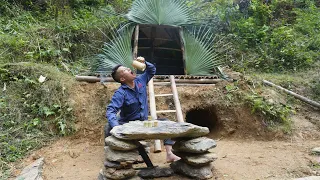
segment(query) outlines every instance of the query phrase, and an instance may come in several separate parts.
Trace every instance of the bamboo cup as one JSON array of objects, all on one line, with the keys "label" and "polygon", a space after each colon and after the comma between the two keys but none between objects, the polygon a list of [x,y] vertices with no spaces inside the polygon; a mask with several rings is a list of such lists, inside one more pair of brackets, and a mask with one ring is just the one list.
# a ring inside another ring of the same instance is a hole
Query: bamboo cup
[{"label": "bamboo cup", "polygon": [[141,71],[144,71],[146,68],[146,64],[144,63],[142,63],[136,60],[133,60],[132,65],[133,67]]}]

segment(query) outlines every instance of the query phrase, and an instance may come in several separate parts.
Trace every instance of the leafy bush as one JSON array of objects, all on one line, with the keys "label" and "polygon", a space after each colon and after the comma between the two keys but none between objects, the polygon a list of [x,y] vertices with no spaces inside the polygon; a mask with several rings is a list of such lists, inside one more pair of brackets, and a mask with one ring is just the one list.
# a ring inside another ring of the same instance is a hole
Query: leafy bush
[{"label": "leafy bush", "polygon": [[316,100],[320,101],[320,79],[316,79],[312,81],[312,83],[311,90],[313,94],[313,98]]},{"label": "leafy bush", "polygon": [[93,6],[90,8],[83,8],[74,10],[68,6],[59,7],[55,4],[48,6],[45,12],[38,14],[32,11],[25,11],[18,5],[6,3],[7,4],[0,6],[8,11],[4,16],[0,16],[0,63],[7,63],[27,61],[36,62],[46,62],[61,66],[61,62],[72,64],[87,58],[97,53],[106,38],[104,34],[108,32],[106,24],[111,18],[103,10],[111,12],[113,11],[111,6],[101,8]]},{"label": "leafy bush", "polygon": [[291,122],[289,116],[293,111],[290,106],[289,106],[282,104],[272,104],[262,97],[256,94],[251,94],[246,96],[246,99],[250,106],[252,106],[252,113],[256,112],[262,114],[265,118],[265,122],[264,120],[265,125],[270,127],[274,127],[278,125],[283,125],[290,126]]},{"label": "leafy bush", "polygon": [[320,21],[318,17],[320,16],[320,9],[314,5],[314,1],[294,1],[290,0],[278,1],[273,1],[268,4],[261,2],[263,1],[253,0],[249,5],[246,10],[240,9],[240,5],[237,10],[228,11],[230,24],[229,32],[232,36],[228,36],[237,52],[233,52],[232,58],[237,59],[230,64],[238,70],[242,70],[246,68],[253,68],[267,72],[284,71],[292,71],[303,70],[311,67],[315,62],[319,60],[320,53],[319,36]]},{"label": "leafy bush", "polygon": [[[15,161],[23,156],[31,150],[42,146],[49,140],[56,136],[69,134],[74,131],[73,122],[73,109],[68,104],[68,87],[73,84],[68,76],[58,71],[55,67],[30,63],[20,63],[16,64],[8,64],[0,66],[0,83],[3,88],[3,92],[0,97],[0,149],[1,154],[0,163],[3,171],[6,163]],[[47,77],[43,83],[37,79],[41,76]]]}]

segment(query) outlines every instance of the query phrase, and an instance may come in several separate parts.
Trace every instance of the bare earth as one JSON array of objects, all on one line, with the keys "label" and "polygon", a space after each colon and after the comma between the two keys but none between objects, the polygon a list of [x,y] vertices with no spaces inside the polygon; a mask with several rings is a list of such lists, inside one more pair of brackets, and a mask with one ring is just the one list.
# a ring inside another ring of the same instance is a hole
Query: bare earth
[{"label": "bare earth", "polygon": [[[226,109],[230,106],[218,106],[218,102],[214,102],[206,96],[201,94],[201,92],[206,92],[213,89],[201,87],[195,88],[188,87],[187,89],[178,88],[184,115],[188,109],[205,104],[205,98],[216,106],[212,107],[219,118],[212,120],[216,121],[220,120],[218,130],[208,135],[217,141],[217,146],[213,151],[218,155],[218,159],[213,163],[214,167],[214,176],[212,179],[234,180],[281,179],[290,179],[314,175],[318,172],[319,174],[319,169],[312,167],[312,164],[320,163],[320,157],[309,154],[312,148],[320,146],[319,132],[319,128],[316,124],[320,119],[320,113],[313,111],[306,111],[293,117],[294,124],[292,136],[284,138],[274,138],[282,135],[267,132],[263,128],[258,118],[250,114],[250,110],[246,111],[242,108]],[[117,86],[112,86],[104,87],[99,84],[80,84],[74,88],[76,89],[71,101],[75,106],[75,112],[77,119],[76,123],[78,132],[72,136],[59,139],[46,147],[36,151],[30,156],[14,166],[16,176],[26,166],[39,157],[44,157],[45,159],[43,174],[45,180],[92,180],[97,179],[98,174],[103,165],[104,158],[103,141],[103,133],[102,129],[104,120],[105,106],[112,93]],[[153,164],[161,166],[166,166],[170,164],[165,163],[165,152],[160,153],[151,153],[150,156]],[[188,179],[188,178],[177,175],[176,176],[162,179]],[[171,101],[159,101],[160,106],[171,103]],[[166,92],[167,88],[156,90]]]},{"label": "bare earth", "polygon": [[[222,179],[270,179],[290,179],[296,177],[301,177],[311,175],[312,171],[309,166],[311,162],[320,161],[319,157],[310,155],[310,149],[320,144],[320,141],[287,142],[281,141],[266,141],[221,140],[217,142],[218,146],[213,151],[220,157],[214,162],[215,172],[215,178]],[[92,180],[97,178],[99,171],[102,167],[104,157],[103,144],[98,145],[83,139],[83,141],[71,141],[67,138],[59,140],[55,143],[38,151],[26,161],[23,163],[26,165],[33,160],[33,156],[38,156],[45,157],[44,175],[44,179],[49,180],[61,179],[68,180]],[[150,157],[154,165],[165,166],[165,152],[156,154],[151,153]],[[169,179],[188,179],[176,176]]]}]

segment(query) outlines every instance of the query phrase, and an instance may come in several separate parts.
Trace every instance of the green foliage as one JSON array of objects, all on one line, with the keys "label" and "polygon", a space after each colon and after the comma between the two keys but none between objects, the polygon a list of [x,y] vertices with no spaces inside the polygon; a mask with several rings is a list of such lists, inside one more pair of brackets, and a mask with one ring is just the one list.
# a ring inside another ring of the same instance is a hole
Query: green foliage
[{"label": "green foliage", "polygon": [[318,78],[319,79],[314,79],[312,82],[311,89],[313,96],[313,98],[316,98],[314,99],[320,101],[320,79]]},{"label": "green foliage", "polygon": [[284,104],[272,104],[262,97],[256,94],[251,94],[246,97],[247,101],[252,107],[252,113],[253,113],[257,112],[262,114],[266,117],[266,121],[264,123],[268,126],[274,127],[277,125],[282,124],[287,125],[291,125],[290,118],[289,120],[289,115],[293,112],[291,107]]},{"label": "green foliage", "polygon": [[[0,163],[1,170],[6,170],[8,162],[13,162],[21,158],[31,150],[38,148],[45,144],[49,140],[60,135],[68,135],[74,131],[73,118],[73,111],[68,102],[68,93],[67,89],[71,85],[71,81],[68,76],[58,71],[55,67],[31,63],[19,63],[15,64],[10,64],[2,65],[0,69],[0,84],[3,85],[2,93],[0,97],[0,150],[1,154]],[[40,82],[38,79],[41,75],[46,77],[45,82]]]},{"label": "green foliage", "polygon": [[319,58],[320,52],[319,47],[319,23],[320,9],[314,5],[314,1],[294,1],[290,0],[276,1],[269,3],[263,3],[262,1],[254,0],[248,5],[247,9],[241,9],[240,5],[237,7],[228,4],[223,6],[228,7],[225,11],[225,15],[220,15],[221,20],[227,21],[229,33],[229,40],[233,42],[233,46],[237,49],[230,58],[234,59],[229,64],[238,70],[243,70],[247,68],[253,68],[267,72],[284,71],[292,71],[303,70],[311,67]]},{"label": "green foliage", "polygon": [[185,28],[183,31],[183,38],[185,46],[185,53],[186,73],[190,75],[208,75],[212,74],[212,69],[224,63],[219,58],[219,54],[214,52],[214,40],[215,36],[212,32],[210,28],[202,27],[198,28],[194,27],[190,29]]},{"label": "green foliage", "polygon": [[260,92],[265,91],[265,87],[260,84],[255,80],[251,79],[247,79],[246,82],[242,81],[236,81],[232,83],[228,83],[225,87],[225,99],[227,102],[234,103],[238,101],[243,102],[251,108],[252,113],[256,114],[262,117],[262,122],[266,127],[271,128],[278,128],[287,133],[291,133],[291,127],[292,123],[290,117],[295,112],[289,103],[290,99],[286,99],[286,103],[282,103],[279,101],[272,99],[268,99],[264,97],[268,97]]},{"label": "green foliage", "polygon": [[182,0],[135,0],[132,5],[129,11],[126,15],[126,18],[130,20],[139,24],[145,24],[168,25],[175,26],[188,25],[194,22],[192,14],[192,9],[186,5],[186,2]]},{"label": "green foliage", "polygon": [[131,40],[134,27],[135,26],[129,26],[124,29],[124,30],[120,32],[115,34],[110,42],[104,44],[103,51],[104,52],[100,54],[96,57],[95,61],[92,66],[92,70],[100,73],[111,72],[112,68],[117,64],[121,64],[127,67],[132,67],[132,59],[133,61],[132,51]]},{"label": "green foliage", "polygon": [[80,62],[97,53],[102,45],[105,38],[104,34],[108,32],[106,22],[111,19],[104,11],[113,12],[112,6],[99,7],[101,6],[89,6],[85,4],[90,1],[81,1],[81,7],[75,9],[68,4],[61,4],[62,1],[53,1],[46,5],[45,11],[38,14],[34,11],[25,11],[19,5],[7,3],[1,6],[8,12],[4,16],[0,16],[0,63],[9,63],[26,61],[37,62],[49,62],[62,68],[64,63],[72,67]]}]

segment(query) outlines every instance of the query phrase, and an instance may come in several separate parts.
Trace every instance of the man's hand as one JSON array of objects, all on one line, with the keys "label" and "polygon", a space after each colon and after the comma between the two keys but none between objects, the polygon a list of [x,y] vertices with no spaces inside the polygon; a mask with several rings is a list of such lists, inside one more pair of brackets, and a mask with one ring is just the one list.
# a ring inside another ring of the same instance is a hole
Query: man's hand
[{"label": "man's hand", "polygon": [[142,63],[145,63],[145,58],[140,56],[139,57],[138,56],[136,60]]}]

